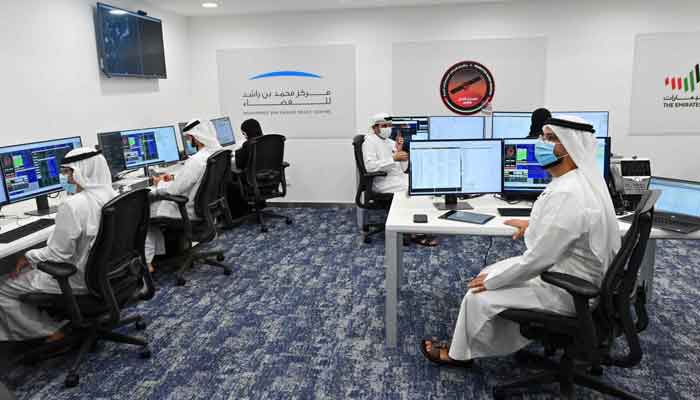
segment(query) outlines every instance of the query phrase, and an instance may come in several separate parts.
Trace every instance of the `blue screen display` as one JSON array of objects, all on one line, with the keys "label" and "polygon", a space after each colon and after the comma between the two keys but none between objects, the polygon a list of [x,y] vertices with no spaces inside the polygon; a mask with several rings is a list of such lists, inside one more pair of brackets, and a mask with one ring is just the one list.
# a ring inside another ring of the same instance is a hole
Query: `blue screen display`
[{"label": "blue screen display", "polygon": [[179,155],[174,126],[167,126],[165,127],[151,128],[138,130],[124,131],[121,132],[121,139],[126,169],[132,169],[147,165],[172,162],[179,160]]},{"label": "blue screen display", "polygon": [[476,139],[484,139],[485,117],[434,116],[429,118],[429,136],[430,140],[453,140]]},{"label": "blue screen display", "polygon": [[228,117],[221,118],[213,119],[211,121],[214,127],[219,143],[223,146],[228,146],[235,143],[235,138],[232,126],[230,121]]},{"label": "blue screen display", "polygon": [[649,189],[659,190],[663,191],[654,208],[658,211],[700,217],[700,183],[696,182],[687,182],[670,180],[653,177],[650,181]]},{"label": "blue screen display", "polygon": [[58,191],[62,189],[59,178],[60,172],[60,165],[64,157],[69,151],[82,146],[80,136],[49,141],[10,146],[0,147],[0,162],[2,166],[5,190],[0,194],[0,204],[7,202],[11,203]]},{"label": "blue screen display", "polygon": [[527,112],[514,112],[510,113],[494,112],[492,118],[492,137],[498,139],[521,138],[527,137],[529,133],[531,122],[531,113]]}]

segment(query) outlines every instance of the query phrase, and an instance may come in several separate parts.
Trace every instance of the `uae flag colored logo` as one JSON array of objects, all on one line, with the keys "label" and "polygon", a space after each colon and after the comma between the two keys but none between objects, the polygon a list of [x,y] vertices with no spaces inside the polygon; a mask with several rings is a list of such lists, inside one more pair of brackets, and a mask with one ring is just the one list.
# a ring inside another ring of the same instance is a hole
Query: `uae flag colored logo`
[{"label": "uae flag colored logo", "polygon": [[446,107],[457,114],[468,115],[478,113],[492,101],[495,90],[495,82],[493,76],[485,66],[477,62],[471,61],[462,61],[449,68],[441,80],[440,89],[441,98]]}]

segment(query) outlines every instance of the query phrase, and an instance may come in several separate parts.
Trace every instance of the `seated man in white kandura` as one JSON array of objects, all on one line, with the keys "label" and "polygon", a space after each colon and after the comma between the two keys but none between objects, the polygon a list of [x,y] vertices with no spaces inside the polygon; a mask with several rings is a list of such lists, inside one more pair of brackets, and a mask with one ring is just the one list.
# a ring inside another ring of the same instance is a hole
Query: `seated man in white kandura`
[{"label": "seated man in white kandura", "polygon": [[[404,171],[408,168],[409,154],[403,150],[404,140],[402,136],[397,136],[395,141],[390,138],[392,130],[391,117],[385,113],[378,113],[370,119],[370,132],[366,134],[362,149],[365,167],[368,172],[376,172],[381,171],[386,172],[387,176],[378,176],[373,181],[373,191],[377,193],[398,193],[407,191],[409,184],[408,174]],[[411,240],[418,244],[431,247],[439,244],[432,236],[426,235],[411,235]]]},{"label": "seated man in white kandura", "polygon": [[85,269],[90,250],[99,230],[103,205],[113,199],[117,194],[112,188],[111,174],[106,160],[99,152],[89,148],[78,148],[67,153],[61,165],[61,182],[69,195],[58,208],[55,218],[55,227],[48,239],[46,247],[29,251],[17,261],[16,270],[12,275],[0,278],[0,341],[21,341],[45,337],[49,341],[60,340],[64,336],[60,329],[65,323],[54,319],[46,313],[31,305],[22,303],[19,299],[21,295],[32,292],[61,293],[58,283],[52,276],[34,268],[41,262],[69,263],[75,266],[79,271],[69,278],[69,284],[76,295],[88,292],[84,277]]},{"label": "seated man in white kandura", "polygon": [[518,229],[513,239],[524,238],[527,249],[523,255],[501,261],[486,268],[468,284],[468,291],[462,302],[451,345],[425,340],[421,343],[421,350],[430,361],[445,365],[469,366],[475,358],[507,355],[518,351],[530,342],[520,334],[519,324],[498,317],[499,313],[510,308],[537,310],[570,315],[575,313],[573,301],[568,292],[540,280],[539,275],[547,270],[567,273],[600,286],[604,275],[621,243],[618,224],[605,181],[596,161],[596,140],[592,126],[578,117],[563,117],[558,119],[550,119],[544,127],[543,136],[535,148],[536,158],[553,178],[533,207],[530,220],[510,220],[505,223]]},{"label": "seated man in white kandura", "polygon": [[[188,218],[194,220],[198,219],[195,210],[194,201],[206,169],[208,158],[222,148],[216,136],[213,126],[210,121],[194,119],[183,128],[184,140],[189,140],[198,151],[186,160],[179,173],[174,179],[165,181],[166,176],[154,177],[153,182],[156,186],[155,192],[186,196],[189,200],[186,205]],[[151,226],[148,232],[145,245],[145,256],[150,272],[154,272],[153,260],[156,255],[165,254],[165,238],[161,229],[157,226]],[[163,217],[177,219],[181,218],[178,205],[170,201],[158,201],[151,204],[151,218]]]}]

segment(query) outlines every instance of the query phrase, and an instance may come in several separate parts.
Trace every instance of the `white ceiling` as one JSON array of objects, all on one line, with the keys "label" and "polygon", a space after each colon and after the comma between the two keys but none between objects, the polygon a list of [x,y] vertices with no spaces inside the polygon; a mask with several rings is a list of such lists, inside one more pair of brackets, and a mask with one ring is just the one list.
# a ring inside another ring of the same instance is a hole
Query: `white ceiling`
[{"label": "white ceiling", "polygon": [[219,7],[214,9],[206,9],[201,6],[202,2],[216,0],[145,0],[161,9],[171,11],[184,16],[203,16],[284,12],[307,11],[337,9],[418,6],[426,6],[444,4],[502,2],[508,0],[218,0]]}]

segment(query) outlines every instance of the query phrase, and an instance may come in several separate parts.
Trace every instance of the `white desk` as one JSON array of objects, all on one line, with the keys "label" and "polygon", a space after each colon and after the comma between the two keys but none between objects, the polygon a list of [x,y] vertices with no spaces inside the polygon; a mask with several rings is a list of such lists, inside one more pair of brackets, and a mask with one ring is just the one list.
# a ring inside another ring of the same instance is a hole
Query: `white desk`
[{"label": "white desk", "polygon": [[[46,241],[54,229],[53,225],[39,231],[20,238],[10,243],[0,243],[0,275],[8,273],[14,269],[13,264],[15,259],[14,255],[18,253],[22,253],[26,250],[41,244]],[[0,232],[6,232],[41,218],[54,218],[56,214],[52,214],[41,217],[30,217],[19,219],[11,218],[3,219],[0,225]]]},{"label": "white desk", "polygon": [[[510,205],[489,195],[467,201],[474,207],[474,212],[493,215],[496,217],[484,225],[480,225],[443,220],[437,218],[446,212],[435,208],[432,197],[426,196],[408,197],[406,193],[396,193],[394,197],[386,222],[385,279],[385,323],[386,345],[390,347],[397,347],[397,337],[398,315],[397,311],[399,287],[402,280],[403,263],[402,259],[403,251],[402,237],[403,233],[420,234],[503,236],[512,236],[516,229],[502,224],[506,219],[528,219],[521,217],[502,217],[498,215],[497,208],[517,207],[530,207],[531,203],[523,203]],[[647,293],[651,293],[656,243],[656,239],[669,239],[700,240],[700,231],[687,235],[652,229],[640,275],[640,280],[646,282]],[[429,223],[413,223],[413,214],[427,214]],[[629,229],[629,224],[620,221],[620,231],[623,235]]]}]

